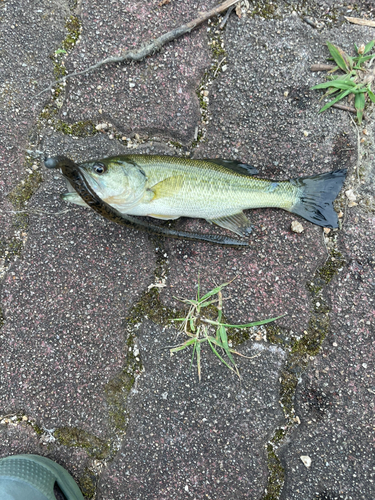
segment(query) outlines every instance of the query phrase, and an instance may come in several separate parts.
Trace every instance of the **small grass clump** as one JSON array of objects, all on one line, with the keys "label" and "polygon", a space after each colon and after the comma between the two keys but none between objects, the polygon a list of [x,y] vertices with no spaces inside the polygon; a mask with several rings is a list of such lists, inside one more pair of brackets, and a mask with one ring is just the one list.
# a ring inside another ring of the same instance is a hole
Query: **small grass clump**
[{"label": "small grass clump", "polygon": [[[189,338],[183,343],[170,349],[171,355],[192,346],[193,350],[190,367],[190,370],[196,356],[198,377],[201,381],[201,348],[204,343],[208,343],[213,352],[225,366],[235,373],[240,379],[240,374],[236,363],[233,354],[239,356],[246,357],[231,347],[228,341],[227,328],[248,328],[272,322],[282,317],[280,316],[250,323],[238,325],[227,324],[222,322],[222,306],[223,302],[222,289],[230,284],[230,282],[220,285],[202,296],[200,294],[200,285],[198,280],[198,287],[196,299],[183,299],[175,297],[178,300],[190,306],[186,317],[173,319],[172,321],[182,322],[182,329]],[[211,319],[207,317],[206,311],[211,311],[215,311],[216,319]]]},{"label": "small grass clump", "polygon": [[[359,125],[362,121],[367,95],[375,104],[375,96],[371,89],[371,86],[374,79],[374,72],[369,73],[363,63],[375,58],[375,53],[367,54],[374,48],[375,40],[373,40],[368,43],[359,47],[355,46],[358,56],[354,57],[350,56],[340,48],[327,41],[327,45],[331,55],[336,65],[329,72],[329,81],[314,86],[312,89],[328,89],[323,97],[336,94],[335,98],[322,107],[319,112],[322,112],[346,97],[349,96],[349,101],[354,94],[354,106],[357,111],[357,117]],[[334,76],[330,74],[338,70],[344,71],[344,75]]]}]

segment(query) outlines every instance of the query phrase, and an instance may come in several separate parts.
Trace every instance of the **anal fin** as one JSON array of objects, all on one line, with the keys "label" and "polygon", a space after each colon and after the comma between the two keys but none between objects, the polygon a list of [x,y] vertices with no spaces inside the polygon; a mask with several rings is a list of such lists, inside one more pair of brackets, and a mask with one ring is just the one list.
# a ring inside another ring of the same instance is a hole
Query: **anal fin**
[{"label": "anal fin", "polygon": [[246,237],[252,232],[252,227],[250,222],[243,212],[239,212],[239,213],[231,215],[213,219],[206,219],[210,222],[214,223],[239,235],[239,236]]},{"label": "anal fin", "polygon": [[179,218],[180,216],[163,215],[157,214],[148,214],[149,217],[158,218],[156,219],[170,220],[174,220]]}]

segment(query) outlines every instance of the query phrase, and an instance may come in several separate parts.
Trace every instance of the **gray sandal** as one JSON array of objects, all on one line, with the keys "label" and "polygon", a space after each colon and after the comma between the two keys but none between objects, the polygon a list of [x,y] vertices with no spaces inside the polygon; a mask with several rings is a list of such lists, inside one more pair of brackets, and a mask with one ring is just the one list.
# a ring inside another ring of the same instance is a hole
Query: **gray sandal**
[{"label": "gray sandal", "polygon": [[61,490],[67,500],[85,500],[73,478],[63,467],[49,459],[38,455],[27,454],[6,457],[0,460],[0,496],[1,500],[57,500],[53,490],[56,483]]}]

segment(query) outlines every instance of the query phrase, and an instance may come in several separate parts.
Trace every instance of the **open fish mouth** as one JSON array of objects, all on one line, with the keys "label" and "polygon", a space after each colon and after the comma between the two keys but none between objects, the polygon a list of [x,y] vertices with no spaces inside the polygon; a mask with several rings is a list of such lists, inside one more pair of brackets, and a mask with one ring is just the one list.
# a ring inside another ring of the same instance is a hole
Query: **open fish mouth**
[{"label": "open fish mouth", "polygon": [[102,190],[100,185],[96,180],[96,179],[89,174],[85,169],[79,165],[77,165],[77,168],[86,181],[95,192],[99,192],[99,194]]}]

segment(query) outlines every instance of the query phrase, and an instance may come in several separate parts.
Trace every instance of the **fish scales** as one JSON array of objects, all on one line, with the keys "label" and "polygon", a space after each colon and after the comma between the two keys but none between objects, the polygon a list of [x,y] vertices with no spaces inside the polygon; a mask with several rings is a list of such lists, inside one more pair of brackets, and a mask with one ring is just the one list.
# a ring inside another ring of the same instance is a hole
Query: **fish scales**
[{"label": "fish scales", "polygon": [[[220,217],[238,212],[244,209],[271,207],[290,209],[297,199],[299,189],[287,181],[276,182],[249,176],[228,170],[223,166],[201,160],[189,160],[170,157],[163,157],[159,161],[150,155],[129,155],[129,159],[137,163],[145,171],[148,181],[148,185],[152,186],[168,177],[175,178],[175,189],[162,199],[156,200],[147,205],[141,204],[133,215],[147,215],[147,213],[168,209],[168,214],[191,217],[206,218]],[[180,176],[183,182],[181,186],[176,185]]]}]

